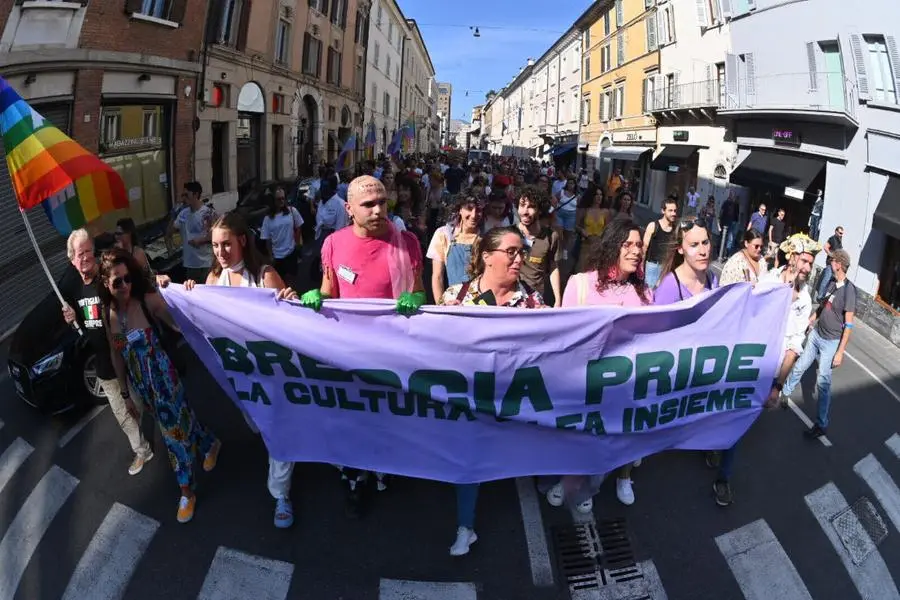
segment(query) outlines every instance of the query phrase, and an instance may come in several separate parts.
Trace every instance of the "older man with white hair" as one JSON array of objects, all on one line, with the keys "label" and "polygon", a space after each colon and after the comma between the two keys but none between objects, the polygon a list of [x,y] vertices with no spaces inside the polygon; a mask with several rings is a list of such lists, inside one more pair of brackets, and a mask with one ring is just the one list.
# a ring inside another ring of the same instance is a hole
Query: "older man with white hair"
[{"label": "older man with white hair", "polygon": [[[128,439],[135,456],[128,470],[131,476],[141,472],[145,463],[154,457],[148,443],[140,431],[140,416],[138,405],[132,400],[128,389],[121,389],[113,366],[110,342],[98,290],[99,269],[95,255],[93,242],[86,229],[79,229],[71,233],[67,241],[67,256],[81,278],[66,289],[60,290],[66,302],[62,309],[63,315],[68,324],[77,322],[84,333],[84,337],[95,355],[95,365],[96,375],[106,396],[114,416]],[[160,281],[164,286],[168,279],[162,276]]]}]

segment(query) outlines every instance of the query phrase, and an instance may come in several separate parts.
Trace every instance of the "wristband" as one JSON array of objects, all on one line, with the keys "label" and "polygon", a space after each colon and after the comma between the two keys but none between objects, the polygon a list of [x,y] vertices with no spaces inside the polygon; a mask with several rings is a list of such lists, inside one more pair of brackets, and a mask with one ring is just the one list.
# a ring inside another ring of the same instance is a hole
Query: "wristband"
[{"label": "wristband", "polygon": [[131,398],[130,397],[130,392],[127,390],[121,390],[120,394],[122,398],[127,399]]},{"label": "wristband", "polygon": [[781,383],[776,379],[774,379],[772,384],[772,388],[780,392],[783,390],[783,384]]},{"label": "wristband", "polygon": [[852,323],[848,323],[844,324],[844,326],[845,329],[852,329],[854,328],[854,324]]}]

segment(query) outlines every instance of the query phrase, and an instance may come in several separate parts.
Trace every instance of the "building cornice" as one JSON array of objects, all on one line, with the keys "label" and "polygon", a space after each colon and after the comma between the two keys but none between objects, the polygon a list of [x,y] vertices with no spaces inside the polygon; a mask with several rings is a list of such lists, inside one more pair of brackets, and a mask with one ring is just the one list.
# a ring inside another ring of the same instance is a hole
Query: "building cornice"
[{"label": "building cornice", "polygon": [[20,51],[0,54],[0,68],[6,76],[33,71],[57,70],[62,67],[75,69],[80,68],[140,69],[150,72],[164,72],[188,75],[195,75],[201,71],[201,65],[197,62],[184,61],[146,54],[90,49],[76,49],[61,48]]}]

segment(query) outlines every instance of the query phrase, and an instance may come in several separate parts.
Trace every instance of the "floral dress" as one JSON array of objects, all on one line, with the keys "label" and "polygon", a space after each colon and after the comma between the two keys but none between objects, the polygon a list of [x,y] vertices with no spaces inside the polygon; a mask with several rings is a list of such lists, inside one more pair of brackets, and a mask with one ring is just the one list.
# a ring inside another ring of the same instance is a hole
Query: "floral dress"
[{"label": "floral dress", "polygon": [[174,365],[162,347],[160,340],[153,328],[127,330],[126,324],[122,323],[121,330],[129,332],[116,334],[113,340],[115,349],[123,356],[131,385],[140,396],[145,408],[155,416],[168,452],[170,462],[180,486],[195,486],[194,465],[197,452],[204,456],[211,450],[216,440],[215,436],[199,422],[186,400],[183,386]]}]

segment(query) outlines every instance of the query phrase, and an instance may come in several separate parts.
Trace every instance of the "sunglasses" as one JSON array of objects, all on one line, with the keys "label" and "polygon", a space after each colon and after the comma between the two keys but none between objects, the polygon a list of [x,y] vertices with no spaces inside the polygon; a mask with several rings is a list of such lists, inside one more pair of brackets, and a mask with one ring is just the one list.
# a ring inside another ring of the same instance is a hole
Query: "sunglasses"
[{"label": "sunglasses", "polygon": [[528,249],[524,247],[509,247],[511,248],[489,250],[488,252],[504,252],[510,260],[514,260],[517,256],[526,257],[528,254]]},{"label": "sunglasses", "polygon": [[117,290],[123,288],[127,285],[131,285],[132,281],[130,274],[127,274],[121,277],[117,277],[112,280],[112,287]]}]

